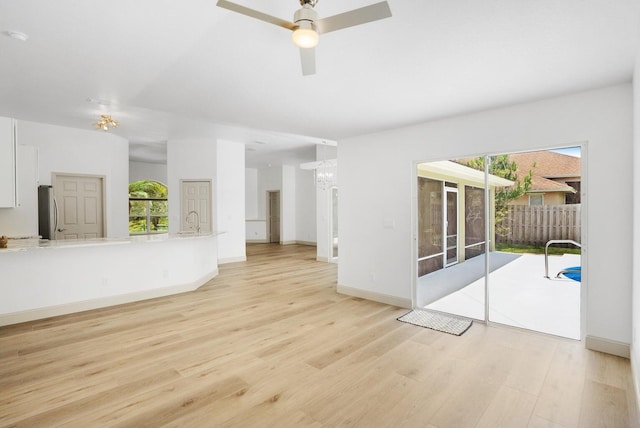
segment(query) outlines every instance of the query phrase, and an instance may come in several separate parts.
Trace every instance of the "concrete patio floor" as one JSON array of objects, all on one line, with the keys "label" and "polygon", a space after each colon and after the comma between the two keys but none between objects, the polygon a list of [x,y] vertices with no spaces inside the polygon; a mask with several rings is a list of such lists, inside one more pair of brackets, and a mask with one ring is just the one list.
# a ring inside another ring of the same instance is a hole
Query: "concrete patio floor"
[{"label": "concrete patio floor", "polygon": [[[580,340],[580,305],[581,283],[565,278],[554,278],[560,270],[575,266],[580,266],[580,255],[568,254],[560,256],[549,256],[549,279],[544,277],[544,255],[524,254],[514,258],[512,254],[492,252],[489,261],[493,258],[503,261],[499,263],[492,263],[492,270],[489,276],[490,321],[573,339]],[[424,301],[425,288],[435,284],[434,278],[428,275],[418,280],[418,303],[426,308],[476,319],[484,320],[484,277],[479,277],[466,285],[455,287],[459,289],[430,303]],[[462,278],[469,278],[469,271],[478,273],[483,271],[484,257],[481,256],[437,272],[441,275],[436,281],[441,284],[444,280],[453,282]]]}]

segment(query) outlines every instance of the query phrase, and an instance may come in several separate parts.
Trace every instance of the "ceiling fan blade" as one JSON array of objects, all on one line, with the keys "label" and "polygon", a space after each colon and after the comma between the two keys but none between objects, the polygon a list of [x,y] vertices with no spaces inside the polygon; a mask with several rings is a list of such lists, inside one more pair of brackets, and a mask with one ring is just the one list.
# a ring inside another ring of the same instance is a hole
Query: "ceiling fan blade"
[{"label": "ceiling fan blade", "polygon": [[321,34],[382,19],[387,18],[392,16],[389,6],[386,0],[385,1],[364,7],[340,14],[318,20],[314,23],[319,34]]},{"label": "ceiling fan blade", "polygon": [[263,21],[291,30],[294,30],[298,27],[295,23],[278,18],[235,3],[225,0],[217,0],[217,6],[254,18]]},{"label": "ceiling fan blade", "polygon": [[306,76],[307,75],[312,75],[316,73],[315,54],[315,48],[300,48],[300,52],[302,68],[302,74]]}]

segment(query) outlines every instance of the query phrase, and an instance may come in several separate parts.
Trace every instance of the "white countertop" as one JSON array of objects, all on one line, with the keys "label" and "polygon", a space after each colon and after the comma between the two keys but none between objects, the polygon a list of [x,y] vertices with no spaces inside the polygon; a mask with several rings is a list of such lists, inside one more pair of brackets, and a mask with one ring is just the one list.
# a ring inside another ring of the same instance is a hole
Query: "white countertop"
[{"label": "white countertop", "polygon": [[82,240],[45,240],[34,237],[13,239],[15,238],[10,238],[8,242],[8,248],[4,248],[0,249],[0,254],[19,251],[29,251],[47,249],[86,247],[108,245],[116,245],[161,242],[179,239],[199,239],[216,236],[225,233],[218,231],[207,233],[184,232],[175,234],[161,233],[163,234],[140,235],[136,235],[120,238],[101,238]]}]

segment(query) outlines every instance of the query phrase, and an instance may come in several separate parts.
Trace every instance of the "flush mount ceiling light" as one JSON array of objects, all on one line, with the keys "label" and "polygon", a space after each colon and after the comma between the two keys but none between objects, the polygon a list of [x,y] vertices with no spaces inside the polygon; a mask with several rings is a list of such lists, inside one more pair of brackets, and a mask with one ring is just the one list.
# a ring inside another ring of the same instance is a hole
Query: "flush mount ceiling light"
[{"label": "flush mount ceiling light", "polygon": [[109,115],[101,115],[99,121],[93,125],[98,129],[102,129],[103,131],[107,131],[111,128],[117,128],[119,124],[116,120],[112,119],[113,118]]}]

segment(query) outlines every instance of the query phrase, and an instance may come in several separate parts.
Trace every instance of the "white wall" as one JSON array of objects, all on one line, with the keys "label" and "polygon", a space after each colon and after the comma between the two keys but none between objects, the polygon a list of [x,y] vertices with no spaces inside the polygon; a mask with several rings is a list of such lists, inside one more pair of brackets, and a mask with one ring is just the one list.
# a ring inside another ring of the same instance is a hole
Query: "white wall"
[{"label": "white wall", "polygon": [[336,159],[338,154],[338,150],[337,146],[321,145],[316,145],[316,161],[323,161],[327,160]]},{"label": "white wall", "polygon": [[259,219],[258,210],[258,170],[255,168],[245,168],[245,219],[252,220]]},{"label": "white wall", "polygon": [[129,183],[142,180],[150,180],[162,183],[166,185],[167,183],[167,164],[162,164],[143,162],[139,162],[129,161]]},{"label": "white wall", "polygon": [[[212,180],[212,211],[215,215],[217,207],[216,179],[217,145],[215,139],[172,139],[167,142],[167,178],[169,210],[170,215],[169,228],[169,233],[179,233],[181,224],[180,187],[180,180],[188,179],[195,180]],[[214,217],[212,224],[216,224],[218,217]]]},{"label": "white wall", "polygon": [[217,212],[217,230],[226,232],[218,237],[219,263],[242,261],[246,260],[245,209],[245,149],[243,144],[218,139],[217,146],[217,170],[216,174]]},{"label": "white wall", "polygon": [[267,168],[262,168],[258,169],[258,180],[257,203],[258,211],[257,218],[268,220],[266,217],[267,191],[275,191],[279,190],[282,191],[282,171],[281,167],[269,167]]},{"label": "white wall", "polygon": [[106,187],[105,202],[107,237],[128,237],[128,141],[113,134],[95,130],[84,130],[18,120],[18,134],[19,144],[37,147],[39,154],[38,180],[41,185],[51,185],[53,172],[60,173],[98,175],[106,176]]},{"label": "white wall", "polygon": [[633,163],[634,167],[633,188],[633,259],[632,263],[634,267],[633,272],[632,312],[633,316],[632,323],[632,336],[631,357],[632,371],[634,378],[634,383],[636,390],[636,397],[640,408],[640,347],[638,344],[638,332],[640,332],[640,55],[638,55],[636,62],[634,74],[634,140]]},{"label": "white wall", "polygon": [[258,173],[258,169],[254,168],[245,168],[245,235],[247,242],[266,242],[267,238],[265,213],[262,211],[262,217],[260,217],[258,205],[259,186]]},{"label": "white wall", "polygon": [[245,230],[246,242],[261,243],[267,243],[267,227],[266,220],[246,220],[245,225]]},{"label": "white wall", "polygon": [[244,190],[244,148],[241,144],[227,141],[217,141],[213,139],[172,139],[167,142],[167,169],[169,193],[170,233],[178,233],[180,228],[180,179],[212,180],[212,201],[213,223],[218,230],[226,232],[218,237],[218,251],[219,263],[245,259]]},{"label": "white wall", "polygon": [[[318,261],[329,262],[332,258],[332,249],[330,243],[332,233],[330,229],[331,201],[331,189],[322,189],[320,188],[316,190],[316,236],[317,248],[316,257]],[[316,159],[319,161],[336,159],[338,155],[338,148],[335,146],[326,146],[318,145],[316,148]]]},{"label": "white wall", "polygon": [[[626,84],[602,89],[436,121],[376,134],[347,139],[339,142],[340,207],[339,216],[340,256],[338,282],[340,287],[406,302],[411,301],[414,270],[412,228],[412,211],[414,171],[413,162],[454,158],[487,153],[495,153],[573,145],[588,141],[587,176],[584,192],[587,206],[585,235],[588,239],[583,250],[584,278],[588,287],[586,333],[593,337],[624,343],[631,342],[631,325],[632,237],[630,233],[613,233],[612,225],[633,225],[632,200],[627,183],[633,180],[632,145],[632,85]],[[395,224],[395,228],[383,228],[384,223]],[[376,174],[362,174],[362,171],[376,171]]]},{"label": "white wall", "polygon": [[[316,244],[316,203],[314,178],[313,171],[302,170],[297,166],[286,165],[282,166],[246,170],[247,206],[251,204],[256,208],[247,209],[246,235],[247,241],[265,242],[267,238],[267,191],[280,191],[281,213],[281,242],[286,244],[297,242],[312,244]],[[255,192],[252,184],[255,178]],[[250,212],[255,216],[249,217]]]},{"label": "white wall", "polygon": [[296,238],[297,241],[309,244],[315,244],[317,240],[316,221],[317,214],[316,211],[316,188],[314,180],[314,172],[311,170],[304,170],[296,168]]},{"label": "white wall", "polygon": [[317,245],[316,258],[318,261],[329,262],[331,258],[329,242],[331,233],[330,230],[329,218],[331,205],[330,200],[331,193],[329,189],[319,189],[316,190],[316,229]]},{"label": "white wall", "polygon": [[291,243],[295,243],[296,239],[296,178],[295,167],[293,166],[284,165],[282,168],[282,189],[280,201],[281,203],[281,234],[280,238],[282,243],[286,244]]}]

